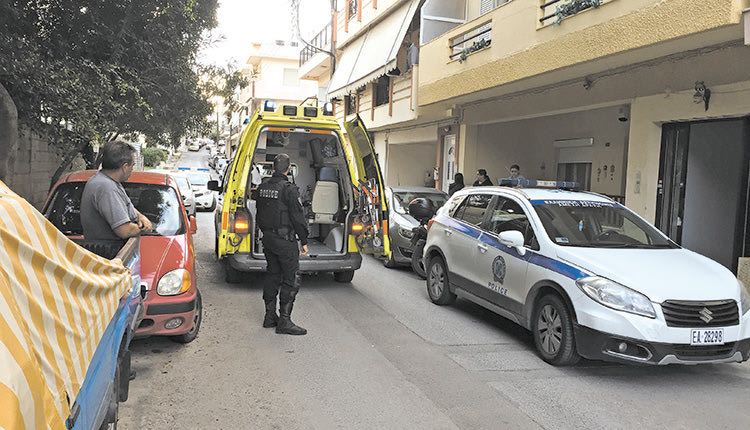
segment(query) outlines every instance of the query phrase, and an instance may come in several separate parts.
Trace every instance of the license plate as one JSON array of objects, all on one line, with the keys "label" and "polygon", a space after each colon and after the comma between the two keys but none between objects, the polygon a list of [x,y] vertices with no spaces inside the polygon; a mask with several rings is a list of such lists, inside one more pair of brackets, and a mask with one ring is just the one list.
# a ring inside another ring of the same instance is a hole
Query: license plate
[{"label": "license plate", "polygon": [[691,329],[691,345],[724,345],[724,328],[718,329]]}]

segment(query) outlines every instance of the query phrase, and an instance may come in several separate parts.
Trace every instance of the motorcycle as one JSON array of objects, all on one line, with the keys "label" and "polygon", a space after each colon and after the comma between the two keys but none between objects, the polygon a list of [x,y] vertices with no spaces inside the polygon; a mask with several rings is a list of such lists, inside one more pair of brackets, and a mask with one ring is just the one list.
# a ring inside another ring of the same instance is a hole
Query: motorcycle
[{"label": "motorcycle", "polygon": [[426,198],[416,198],[410,202],[408,206],[409,214],[417,220],[420,224],[412,229],[413,234],[410,246],[412,252],[411,265],[414,272],[422,279],[426,279],[426,271],[422,256],[427,236],[427,225],[430,220],[435,214],[435,208],[432,201]]}]

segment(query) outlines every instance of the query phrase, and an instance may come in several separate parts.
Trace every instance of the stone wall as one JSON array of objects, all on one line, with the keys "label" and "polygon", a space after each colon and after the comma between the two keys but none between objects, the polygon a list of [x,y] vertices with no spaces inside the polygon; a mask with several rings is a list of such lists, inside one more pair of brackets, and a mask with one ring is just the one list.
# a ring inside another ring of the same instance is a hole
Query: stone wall
[{"label": "stone wall", "polygon": [[[15,155],[15,162],[11,169],[12,173],[7,183],[12,190],[24,198],[40,210],[46,199],[50,186],[51,179],[61,162],[61,158],[49,143],[32,134],[23,132],[19,135],[18,144],[18,149]],[[71,164],[69,171],[84,169],[85,165],[80,155]]]},{"label": "stone wall", "polygon": [[[42,208],[49,190],[51,179],[62,160],[53,147],[45,141],[30,133],[19,132],[17,121],[17,112],[12,100],[4,88],[0,84],[0,179],[15,192],[28,201],[38,209]],[[77,170],[85,168],[85,164],[80,155],[71,163],[70,171]]]}]

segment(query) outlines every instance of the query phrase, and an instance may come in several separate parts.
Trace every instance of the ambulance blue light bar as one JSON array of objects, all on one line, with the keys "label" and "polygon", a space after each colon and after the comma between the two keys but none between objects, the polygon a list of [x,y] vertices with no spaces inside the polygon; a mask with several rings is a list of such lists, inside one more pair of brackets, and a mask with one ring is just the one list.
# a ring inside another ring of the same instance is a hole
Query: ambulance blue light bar
[{"label": "ambulance blue light bar", "polygon": [[202,171],[209,172],[209,169],[207,168],[203,168],[187,167],[179,166],[181,167],[177,167],[177,170],[182,171]]},{"label": "ambulance blue light bar", "polygon": [[323,111],[323,115],[328,116],[332,116],[333,114],[333,103],[329,102],[328,102],[324,104]]},{"label": "ambulance blue light bar", "polygon": [[264,103],[264,111],[271,111],[271,112],[275,111],[276,107],[276,105],[274,101],[272,100],[266,100]]},{"label": "ambulance blue light bar", "polygon": [[526,188],[554,188],[572,190],[580,190],[580,183],[576,182],[562,181],[553,181],[531,180],[523,180],[503,178],[498,178],[498,184],[501,186],[506,186],[513,187],[520,186]]}]

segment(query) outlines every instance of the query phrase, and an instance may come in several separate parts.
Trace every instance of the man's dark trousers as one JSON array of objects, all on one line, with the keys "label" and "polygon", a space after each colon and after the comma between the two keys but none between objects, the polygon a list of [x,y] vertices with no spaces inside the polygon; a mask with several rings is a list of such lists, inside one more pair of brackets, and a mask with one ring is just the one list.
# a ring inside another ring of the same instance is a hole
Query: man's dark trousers
[{"label": "man's dark trousers", "polygon": [[265,278],[263,297],[265,303],[271,303],[275,306],[277,293],[280,304],[293,303],[299,290],[298,272],[299,268],[299,249],[296,241],[288,240],[273,232],[264,233],[262,238],[267,265],[267,270]]}]

